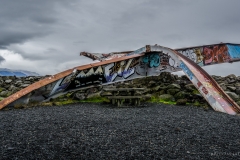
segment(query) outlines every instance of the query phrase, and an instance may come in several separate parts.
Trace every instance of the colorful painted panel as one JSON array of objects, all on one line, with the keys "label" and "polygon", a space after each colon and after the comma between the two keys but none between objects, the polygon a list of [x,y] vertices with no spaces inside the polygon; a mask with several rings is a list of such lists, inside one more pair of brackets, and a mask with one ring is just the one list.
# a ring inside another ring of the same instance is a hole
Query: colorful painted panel
[{"label": "colorful painted panel", "polygon": [[239,45],[229,44],[216,44],[218,45],[213,45],[190,48],[176,50],[180,53],[184,55],[191,60],[196,63],[200,66],[202,66],[214,64],[223,63],[231,61],[238,59],[240,59],[240,47]]}]

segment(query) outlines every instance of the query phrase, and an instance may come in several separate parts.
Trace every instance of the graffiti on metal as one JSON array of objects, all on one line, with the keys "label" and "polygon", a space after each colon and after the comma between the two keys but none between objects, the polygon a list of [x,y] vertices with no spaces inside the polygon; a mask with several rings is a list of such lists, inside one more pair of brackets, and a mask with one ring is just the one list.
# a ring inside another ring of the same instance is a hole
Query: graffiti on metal
[{"label": "graffiti on metal", "polygon": [[183,70],[187,76],[198,89],[204,97],[215,110],[230,114],[235,114],[240,112],[240,109],[238,105],[232,102],[231,98],[225,94],[215,82],[211,79],[209,75],[197,65],[206,65],[228,61],[233,57],[238,57],[238,46],[222,45],[207,46],[195,48],[178,50],[179,52],[173,50],[165,47],[155,45],[151,46],[148,45],[126,55],[121,57],[74,68],[55,75],[31,85],[7,98],[0,102],[0,109],[8,105],[12,105],[15,103],[26,103],[46,100],[68,92],[99,86],[132,79],[158,75],[162,72],[171,72]]},{"label": "graffiti on metal", "polygon": [[182,69],[188,76],[190,80],[192,80],[194,75],[193,74],[191,71],[192,70],[188,70],[190,69],[182,62],[180,64],[180,68],[182,68]]},{"label": "graffiti on metal", "polygon": [[239,45],[223,44],[216,44],[218,45],[213,45],[198,47],[181,49],[177,49],[178,52],[184,55],[191,60],[196,63],[200,66],[222,63],[232,61],[230,60],[240,59],[240,47]]}]

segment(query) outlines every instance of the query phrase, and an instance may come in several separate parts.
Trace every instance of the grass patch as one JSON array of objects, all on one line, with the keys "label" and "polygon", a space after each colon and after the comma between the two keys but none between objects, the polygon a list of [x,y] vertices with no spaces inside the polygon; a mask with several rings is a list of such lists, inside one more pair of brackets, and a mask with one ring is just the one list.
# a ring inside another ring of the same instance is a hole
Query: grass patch
[{"label": "grass patch", "polygon": [[[64,105],[76,103],[83,102],[99,103],[104,102],[109,102],[109,100],[105,97],[95,96],[97,97],[92,97],[87,99],[81,100],[74,100],[70,98],[66,98],[60,97],[59,99],[55,99],[50,102],[45,102],[44,105],[52,106],[56,105],[54,106],[59,106]],[[62,98],[64,99],[61,99]]]},{"label": "grass patch", "polygon": [[203,104],[201,104],[197,101],[196,101],[192,104],[195,106],[201,106]]},{"label": "grass patch", "polygon": [[152,96],[151,99],[150,99],[146,102],[158,103],[171,104],[175,105],[177,103],[173,101],[166,101],[159,98],[155,96]]},{"label": "grass patch", "polygon": [[97,97],[93,97],[83,100],[78,101],[81,102],[91,102],[96,103],[105,102],[109,102],[109,101],[106,97],[96,96]]}]

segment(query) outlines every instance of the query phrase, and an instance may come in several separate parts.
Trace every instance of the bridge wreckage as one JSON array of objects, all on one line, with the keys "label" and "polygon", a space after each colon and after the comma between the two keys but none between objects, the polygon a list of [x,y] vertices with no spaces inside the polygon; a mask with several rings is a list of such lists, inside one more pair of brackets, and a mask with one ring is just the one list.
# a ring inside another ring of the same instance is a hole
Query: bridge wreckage
[{"label": "bridge wreckage", "polygon": [[86,56],[94,60],[93,63],[76,67],[51,76],[32,84],[25,88],[4,99],[0,103],[0,109],[17,104],[27,104],[33,102],[38,102],[47,101],[51,99],[67,93],[93,87],[111,84],[116,82],[129,80],[137,78],[142,78],[148,76],[156,76],[163,72],[173,72],[182,70],[212,107],[216,111],[218,111],[233,115],[240,113],[240,108],[221,88],[217,83],[201,66],[230,62],[240,61],[240,44],[223,43],[210,45],[199,46],[177,49],[174,50],[169,48],[158,45],[147,45],[135,51],[116,52],[105,54],[97,54],[85,52],[81,52],[80,55]]}]

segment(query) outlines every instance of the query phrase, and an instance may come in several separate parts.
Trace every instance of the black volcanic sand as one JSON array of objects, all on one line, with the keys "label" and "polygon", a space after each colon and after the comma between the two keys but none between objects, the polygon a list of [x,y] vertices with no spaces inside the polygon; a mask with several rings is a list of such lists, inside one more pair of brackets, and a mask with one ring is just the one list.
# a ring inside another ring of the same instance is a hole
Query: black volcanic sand
[{"label": "black volcanic sand", "polygon": [[117,108],[107,104],[80,103],[70,105],[50,107],[37,107],[26,109],[17,109],[0,111],[0,159],[162,159],[240,159],[240,116],[233,116],[211,110],[206,110],[192,106],[179,106],[159,104],[145,103],[138,107],[129,107]]}]

